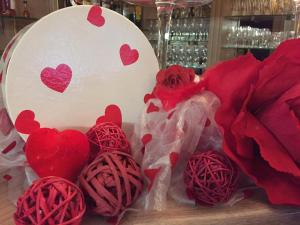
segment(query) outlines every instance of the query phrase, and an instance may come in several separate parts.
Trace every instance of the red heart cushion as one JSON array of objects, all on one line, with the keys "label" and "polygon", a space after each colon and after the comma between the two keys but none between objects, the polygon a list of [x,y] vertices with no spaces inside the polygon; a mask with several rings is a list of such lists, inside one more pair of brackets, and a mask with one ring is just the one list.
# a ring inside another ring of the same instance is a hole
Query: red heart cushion
[{"label": "red heart cushion", "polygon": [[68,180],[75,181],[77,177],[88,160],[89,156],[89,144],[86,135],[76,130],[67,130],[60,132],[55,129],[43,128],[32,133],[28,138],[25,150],[27,159],[30,165],[39,177],[52,176],[56,176],[68,179]]}]

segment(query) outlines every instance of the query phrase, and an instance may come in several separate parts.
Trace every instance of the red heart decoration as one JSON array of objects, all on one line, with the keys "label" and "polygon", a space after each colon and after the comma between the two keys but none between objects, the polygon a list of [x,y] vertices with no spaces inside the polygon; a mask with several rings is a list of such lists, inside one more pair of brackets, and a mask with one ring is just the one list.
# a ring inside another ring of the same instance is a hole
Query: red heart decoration
[{"label": "red heart decoration", "polygon": [[75,181],[88,160],[89,156],[89,144],[86,135],[76,130],[67,130],[60,132],[55,129],[41,128],[29,136],[26,144],[25,151],[27,159],[29,164],[37,174],[39,177],[54,176],[58,176],[73,181]]},{"label": "red heart decoration", "polygon": [[153,185],[155,179],[161,168],[160,166],[159,168],[151,169],[145,169],[144,171],[144,175],[149,179],[148,192],[150,191]]},{"label": "red heart decoration", "polygon": [[158,112],[159,112],[159,107],[158,107],[152,103],[151,102],[147,109],[147,113]]},{"label": "red heart decoration", "polygon": [[169,156],[170,158],[171,167],[174,168],[176,165],[179,159],[179,154],[176,152],[172,152],[172,154],[171,152]]},{"label": "red heart decoration", "polygon": [[145,145],[151,141],[152,139],[152,135],[150,134],[146,134],[141,138],[143,139],[141,139],[143,144]]},{"label": "red heart decoration", "polygon": [[93,5],[89,11],[87,18],[88,21],[92,24],[98,27],[100,27],[104,25],[105,23],[105,19],[102,15],[102,9],[98,6],[95,5],[94,7]]},{"label": "red heart decoration", "polygon": [[60,64],[54,69],[50,67],[47,67],[43,69],[40,76],[43,83],[49,88],[53,90],[58,92],[63,93],[68,86],[72,78],[72,71],[70,67],[68,65],[64,64]]},{"label": "red heart decoration", "polygon": [[123,44],[120,49],[120,55],[122,62],[124,66],[130,65],[134,63],[138,60],[139,56],[139,52],[135,49],[131,49],[131,47],[127,44]]},{"label": "red heart decoration", "polygon": [[16,144],[16,141],[14,141],[8,145],[3,151],[2,149],[2,154],[7,154],[8,153],[15,148]]},{"label": "red heart decoration", "polygon": [[15,127],[18,132],[25,134],[30,134],[34,131],[40,128],[40,123],[34,120],[35,116],[34,112],[30,110],[23,110],[18,116],[15,122]]},{"label": "red heart decoration", "polygon": [[120,108],[116,105],[110,105],[106,107],[105,111],[105,115],[98,118],[96,122],[96,124],[98,124],[106,122],[112,122],[119,126],[120,128],[122,125],[122,114]]},{"label": "red heart decoration", "polygon": [[10,135],[9,134],[12,129],[13,129],[13,125],[9,117],[6,109],[4,108],[0,110],[0,130],[4,136]]}]

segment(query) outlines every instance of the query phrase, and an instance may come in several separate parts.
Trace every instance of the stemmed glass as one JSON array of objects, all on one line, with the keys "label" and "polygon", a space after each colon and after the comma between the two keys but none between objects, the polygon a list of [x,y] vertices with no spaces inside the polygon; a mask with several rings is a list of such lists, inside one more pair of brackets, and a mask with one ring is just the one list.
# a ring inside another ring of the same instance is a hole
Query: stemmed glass
[{"label": "stemmed glass", "polygon": [[167,67],[167,58],[168,44],[170,33],[170,28],[172,13],[175,7],[183,7],[198,6],[202,5],[207,4],[214,0],[123,0],[132,4],[142,5],[147,6],[155,4],[157,9],[158,25],[158,35],[157,54],[159,65],[161,69]]}]

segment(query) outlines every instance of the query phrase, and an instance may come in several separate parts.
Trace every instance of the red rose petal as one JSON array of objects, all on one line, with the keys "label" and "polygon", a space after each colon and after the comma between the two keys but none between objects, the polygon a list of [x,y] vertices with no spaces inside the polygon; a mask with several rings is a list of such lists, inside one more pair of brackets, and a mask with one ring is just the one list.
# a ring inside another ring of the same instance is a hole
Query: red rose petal
[{"label": "red rose petal", "polygon": [[14,141],[11,143],[3,150],[2,151],[3,154],[7,154],[8,153],[15,148],[16,144],[16,141]]},{"label": "red rose petal", "polygon": [[3,179],[7,180],[5,181],[10,181],[12,178],[12,176],[11,176],[7,174],[3,176]]},{"label": "red rose petal", "polygon": [[179,159],[179,154],[177,152],[173,152],[169,155],[170,159],[171,167],[174,168],[175,168],[176,165]]},{"label": "red rose petal", "polygon": [[285,93],[282,97],[272,104],[260,112],[258,117],[261,122],[277,139],[285,148],[291,156],[293,161],[300,163],[300,151],[298,151],[300,144],[300,133],[299,120],[291,110],[291,105],[287,103],[289,100],[300,96],[300,85],[297,85]]},{"label": "red rose petal", "polygon": [[150,191],[153,185],[155,179],[159,172],[161,168],[160,166],[159,168],[151,169],[145,169],[144,172],[145,176],[149,179],[148,189],[148,193]]},{"label": "red rose petal", "polygon": [[159,112],[159,107],[158,107],[152,103],[151,102],[147,109],[147,113],[158,112]]}]

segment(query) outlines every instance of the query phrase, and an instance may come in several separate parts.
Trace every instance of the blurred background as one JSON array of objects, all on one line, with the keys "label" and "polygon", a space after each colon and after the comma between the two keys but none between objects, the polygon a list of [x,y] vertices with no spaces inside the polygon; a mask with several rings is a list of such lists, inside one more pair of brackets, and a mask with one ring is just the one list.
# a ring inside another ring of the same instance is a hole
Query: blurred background
[{"label": "blurred background", "polygon": [[[172,14],[171,28],[167,38],[169,44],[168,48],[167,65],[178,64],[195,69],[199,75],[208,67],[220,61],[232,58],[236,56],[245,54],[250,51],[259,59],[264,59],[284,40],[296,37],[297,33],[296,29],[297,13],[296,1],[292,0],[214,0],[212,3],[202,6],[179,8],[175,8]],[[129,4],[120,0],[27,0],[0,0],[0,53],[1,55],[6,45],[13,36],[21,29],[25,26],[58,9],[70,6],[75,3],[80,4],[97,4],[115,11],[126,17],[134,23],[142,30],[149,40],[155,51],[157,47],[158,31],[158,23],[156,9],[155,5],[139,5]]]}]

